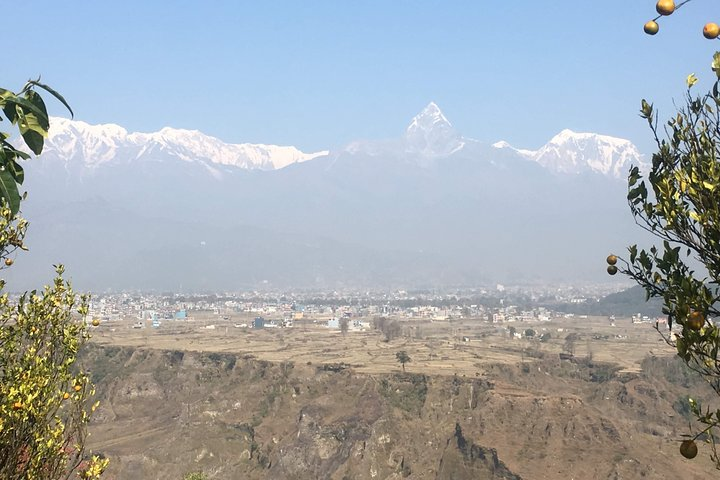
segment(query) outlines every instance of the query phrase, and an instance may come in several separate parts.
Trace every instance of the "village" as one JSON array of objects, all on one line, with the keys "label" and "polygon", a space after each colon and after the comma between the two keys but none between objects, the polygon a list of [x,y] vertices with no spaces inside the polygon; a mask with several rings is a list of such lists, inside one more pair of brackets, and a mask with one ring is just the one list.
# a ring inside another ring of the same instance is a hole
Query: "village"
[{"label": "village", "polygon": [[[164,321],[188,321],[201,317],[205,320],[212,314],[223,320],[252,316],[262,318],[264,322],[246,326],[271,328],[278,327],[291,327],[296,320],[309,319],[326,322],[329,328],[340,328],[340,319],[345,318],[355,319],[381,317],[443,321],[473,318],[495,323],[514,322],[548,321],[556,317],[572,318],[575,314],[543,306],[543,300],[551,299],[553,303],[561,305],[576,305],[596,302],[610,291],[605,285],[579,289],[575,287],[508,287],[497,285],[491,289],[476,289],[451,292],[410,292],[403,290],[376,293],[368,292],[309,292],[263,293],[257,292],[210,294],[149,294],[137,293],[97,294],[92,296],[89,317],[104,321],[133,320],[137,322],[150,321],[158,328]],[[361,328],[360,322],[355,321],[352,327]]]}]

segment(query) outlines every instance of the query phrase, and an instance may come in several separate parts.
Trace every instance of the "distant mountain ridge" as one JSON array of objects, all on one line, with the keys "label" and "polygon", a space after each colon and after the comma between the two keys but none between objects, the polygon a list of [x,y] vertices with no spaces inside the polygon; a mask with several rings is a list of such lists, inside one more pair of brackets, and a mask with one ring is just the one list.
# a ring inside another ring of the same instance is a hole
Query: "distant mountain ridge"
[{"label": "distant mountain ridge", "polygon": [[188,162],[204,162],[208,167],[217,166],[230,166],[247,169],[273,170],[286,167],[291,164],[303,162],[323,155],[327,155],[327,151],[305,153],[292,146],[282,146],[258,144],[229,144],[195,130],[174,129],[167,127],[153,133],[131,133],[115,124],[91,125],[81,121],[74,121],[53,116],[44,156],[52,156],[59,160],[82,162],[85,166],[98,167],[104,163],[120,160],[140,160],[151,158],[153,154],[160,152]]},{"label": "distant mountain ridge", "polygon": [[[67,162],[80,162],[84,167],[96,168],[111,161],[142,161],[161,155],[169,156],[187,162],[201,162],[212,175],[220,177],[223,167],[234,167],[251,170],[275,170],[328,155],[328,150],[306,153],[294,147],[260,144],[229,144],[195,130],[174,129],[167,127],[152,133],[131,133],[122,127],[114,124],[94,125],[53,116],[44,156]],[[563,174],[593,172],[616,178],[623,178],[631,164],[644,165],[644,158],[629,140],[591,133],[578,133],[565,129],[536,151],[516,148],[503,141],[493,143],[493,148],[509,150],[523,158],[534,161],[553,172]],[[435,103],[431,102],[411,120],[399,144],[392,142],[353,142],[345,151],[371,153],[377,150],[379,145],[392,145],[407,155],[437,158],[450,156],[467,146],[482,142],[461,136]]]},{"label": "distant mountain ridge", "polygon": [[45,152],[25,163],[28,197],[22,211],[32,224],[27,242],[33,253],[19,257],[8,275],[16,275],[16,288],[32,288],[45,279],[52,263],[64,262],[80,287],[94,290],[136,288],[192,291],[254,288],[425,287],[493,283],[606,280],[602,261],[609,251],[619,251],[638,238],[625,200],[626,186],[619,178],[630,162],[642,161],[629,142],[599,135],[562,132],[538,151],[518,150],[501,141],[493,145],[462,136],[433,102],[412,119],[402,135],[390,140],[353,142],[341,150],[306,153],[292,146],[228,144],[199,132],[166,128],[154,133],[131,133],[116,125],[98,125],[53,118]]}]

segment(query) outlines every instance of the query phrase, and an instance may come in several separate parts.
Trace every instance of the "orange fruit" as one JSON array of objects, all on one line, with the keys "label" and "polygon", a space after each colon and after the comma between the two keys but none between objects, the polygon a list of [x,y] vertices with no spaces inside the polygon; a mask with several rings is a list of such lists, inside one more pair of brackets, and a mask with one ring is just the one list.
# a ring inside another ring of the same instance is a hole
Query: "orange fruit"
[{"label": "orange fruit", "polygon": [[692,440],[684,440],[681,444],[680,448],[680,452],[682,456],[688,459],[692,459],[697,456],[698,450],[696,443]]},{"label": "orange fruit", "polygon": [[606,260],[609,265],[616,265],[618,259],[616,255],[612,254],[608,256]]},{"label": "orange fruit", "polygon": [[74,388],[75,391],[78,392],[83,389],[81,385],[75,385]]},{"label": "orange fruit", "polygon": [[608,274],[613,275],[614,275],[618,272],[618,268],[614,265],[609,265],[607,268],[607,270]]},{"label": "orange fruit", "polygon": [[688,328],[695,331],[699,331],[703,327],[705,323],[705,317],[701,312],[697,311],[692,311],[688,317],[685,324]]},{"label": "orange fruit", "polygon": [[10,258],[6,258],[4,262],[6,266],[10,266],[15,262]]},{"label": "orange fruit", "polygon": [[674,12],[675,8],[675,2],[672,0],[658,0],[656,7],[657,12],[661,15],[665,16],[670,15]]},{"label": "orange fruit", "polygon": [[66,400],[70,398],[70,394],[67,392],[66,391],[63,395],[63,399]]},{"label": "orange fruit", "polygon": [[644,32],[649,35],[653,35],[657,34],[659,30],[659,26],[656,22],[651,20],[651,21],[646,22],[643,28]]},{"label": "orange fruit", "polygon": [[18,401],[13,404],[13,410],[19,410],[23,408],[23,404],[22,403]]},{"label": "orange fruit", "polygon": [[710,39],[717,39],[720,34],[720,27],[717,23],[710,22],[705,25],[703,29],[703,34],[705,38]]}]

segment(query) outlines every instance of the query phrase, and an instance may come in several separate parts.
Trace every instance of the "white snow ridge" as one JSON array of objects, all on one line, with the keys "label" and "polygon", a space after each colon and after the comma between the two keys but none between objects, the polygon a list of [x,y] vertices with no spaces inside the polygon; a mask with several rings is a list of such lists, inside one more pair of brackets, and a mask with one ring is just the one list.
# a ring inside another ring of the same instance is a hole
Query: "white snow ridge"
[{"label": "white snow ridge", "polygon": [[107,162],[120,161],[141,160],[149,158],[157,159],[159,151],[163,157],[170,156],[189,162],[205,162],[210,168],[213,164],[248,169],[274,170],[321,156],[328,155],[327,151],[305,153],[292,146],[283,146],[256,144],[229,144],[195,130],[174,129],[167,127],[155,133],[129,133],[123,128],[115,124],[90,125],[84,122],[53,117],[50,122],[51,126],[45,150],[46,155],[52,153],[61,160],[68,162],[73,160],[82,161],[86,166],[93,167]]},{"label": "white snow ridge", "polygon": [[[126,129],[114,124],[90,125],[84,122],[53,117],[42,160],[53,162],[65,162],[64,166],[92,170],[105,164],[114,165],[135,162],[177,162],[198,163],[219,179],[227,170],[235,168],[250,170],[277,170],[293,164],[328,155],[328,151],[305,153],[294,147],[248,143],[230,144],[195,130],[176,129],[167,127],[152,133],[129,133]],[[517,149],[503,140],[492,145],[495,149],[509,150],[521,157],[537,163],[558,174],[598,173],[613,178],[624,178],[631,164],[638,165],[643,171],[647,166],[637,148],[628,140],[591,133],[578,133],[565,129],[536,151]],[[450,156],[461,150],[470,154],[477,141],[461,136],[435,103],[431,102],[412,119],[401,138],[383,142],[352,142],[344,151],[351,154],[359,153],[416,159],[420,165]]]},{"label": "white snow ridge", "polygon": [[566,129],[558,134],[537,151],[519,150],[514,148],[504,141],[493,144],[494,148],[509,148],[528,158],[557,173],[566,174],[578,174],[588,172],[593,172],[616,178],[625,178],[631,164],[644,168],[644,157],[630,141],[614,137],[590,133],[579,133]]}]

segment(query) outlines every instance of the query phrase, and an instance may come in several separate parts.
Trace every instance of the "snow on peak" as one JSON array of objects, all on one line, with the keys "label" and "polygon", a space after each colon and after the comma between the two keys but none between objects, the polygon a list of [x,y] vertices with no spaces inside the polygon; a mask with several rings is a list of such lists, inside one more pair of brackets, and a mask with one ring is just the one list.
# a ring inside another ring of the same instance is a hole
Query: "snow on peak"
[{"label": "snow on peak", "polygon": [[614,137],[592,133],[579,133],[565,128],[537,151],[515,149],[506,142],[498,142],[492,145],[496,148],[509,148],[557,173],[570,174],[577,174],[590,171],[616,178],[624,178],[631,164],[637,165],[642,168],[645,164],[642,155],[630,141]]},{"label": "snow on peak", "polygon": [[74,160],[83,162],[86,166],[96,166],[106,162],[139,160],[171,156],[189,162],[200,162],[206,165],[211,171],[215,171],[214,166],[224,165],[247,169],[273,170],[320,156],[327,155],[327,151],[305,153],[291,146],[281,146],[257,144],[227,144],[216,138],[195,130],[178,129],[166,127],[157,132],[149,133],[129,133],[123,128],[117,125],[90,125],[84,122],[53,117],[50,122],[51,126],[45,151],[45,156],[53,154],[66,162]]},{"label": "snow on peak", "polygon": [[590,135],[588,134],[579,134],[571,130],[566,128],[553,137],[550,142],[560,143],[566,141],[570,139],[579,137],[585,135]]},{"label": "snow on peak", "polygon": [[441,156],[448,155],[462,148],[465,143],[460,135],[453,129],[452,125],[439,108],[434,102],[430,102],[419,114],[414,117],[406,129],[405,138],[406,152],[428,156]]},{"label": "snow on peak", "polygon": [[547,144],[537,151],[534,159],[543,166],[560,173],[579,173],[588,170],[617,178],[623,177],[631,164],[642,165],[643,157],[634,145],[627,140],[609,136],[590,133],[578,133],[566,128],[550,140]]},{"label": "snow on peak", "polygon": [[524,157],[528,158],[532,158],[535,152],[533,151],[521,149],[517,149],[512,146],[506,141],[499,141],[491,145],[497,149],[508,149]]},{"label": "snow on peak", "polygon": [[107,124],[91,125],[85,122],[66,119],[59,117],[51,117],[48,137],[44,151],[46,156],[52,151],[58,156],[67,160],[74,158],[81,158],[86,159],[86,163],[93,164],[99,164],[111,160],[117,153],[128,133],[124,128],[115,124]]},{"label": "snow on peak", "polygon": [[430,102],[421,112],[412,119],[406,130],[406,134],[411,135],[418,131],[429,131],[438,128],[447,128],[452,129],[452,125],[444,115],[436,103]]}]

